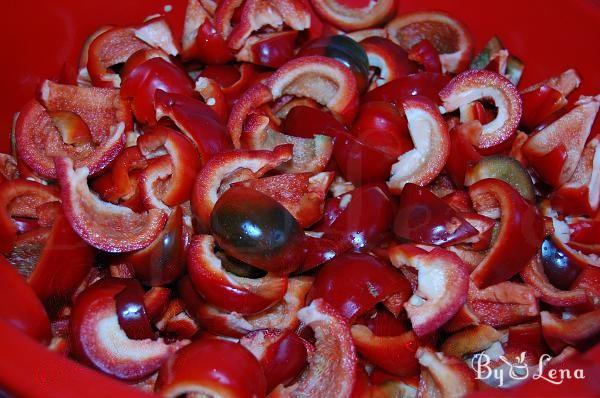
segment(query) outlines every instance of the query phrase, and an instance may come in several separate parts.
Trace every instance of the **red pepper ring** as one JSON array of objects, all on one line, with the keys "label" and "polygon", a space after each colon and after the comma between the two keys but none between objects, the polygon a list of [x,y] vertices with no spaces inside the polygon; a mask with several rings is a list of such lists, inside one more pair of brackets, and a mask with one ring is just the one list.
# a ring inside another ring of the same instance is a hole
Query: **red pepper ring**
[{"label": "red pepper ring", "polygon": [[568,307],[577,305],[587,303],[588,299],[586,291],[582,289],[575,289],[566,291],[558,289],[551,284],[544,272],[543,265],[539,255],[535,255],[532,259],[520,273],[523,281],[533,287],[539,295],[541,301],[557,307]]},{"label": "red pepper ring", "polygon": [[482,131],[480,137],[473,137],[473,142],[477,148],[481,150],[494,151],[496,147],[503,144],[513,136],[518,126],[522,113],[522,104],[520,95],[513,84],[503,76],[493,72],[484,70],[471,70],[454,77],[447,86],[442,89],[439,94],[446,112],[452,112],[474,101],[487,98],[492,99],[498,111],[496,117],[490,122],[482,126]]},{"label": "red pepper ring", "polygon": [[[160,196],[160,201],[169,206],[174,206],[182,203],[190,199],[197,172],[200,168],[199,156],[192,142],[184,135],[174,130],[161,126],[157,126],[146,130],[144,134],[138,138],[137,143],[141,153],[147,158],[151,159],[161,154],[165,151],[167,152],[170,164],[168,174],[170,177]],[[151,173],[147,171],[144,174],[148,176]],[[144,185],[145,190],[150,187]]]},{"label": "red pepper ring", "polygon": [[293,385],[286,387],[280,384],[269,396],[273,398],[296,396],[320,397],[330,396],[335,397],[347,397],[351,395],[356,378],[357,358],[349,327],[345,320],[341,317],[335,309],[321,299],[313,300],[311,305],[298,311],[298,319],[314,331],[316,340],[315,351],[309,359],[309,364],[307,369]]},{"label": "red pepper ring", "polygon": [[293,144],[293,156],[291,160],[279,166],[279,170],[290,173],[317,172],[324,170],[329,162],[333,149],[333,141],[331,137],[324,135],[316,135],[312,138],[308,138],[296,137],[284,134],[271,127],[270,117],[256,113],[251,113],[246,120],[246,123],[242,137],[242,146],[254,150],[274,150],[277,146],[289,144]]},{"label": "red pepper ring", "polygon": [[407,266],[418,271],[418,284],[411,298],[404,305],[413,327],[414,332],[419,336],[425,336],[435,331],[454,317],[467,300],[469,281],[468,268],[458,256],[443,249],[435,248],[430,253],[411,245],[402,245],[393,247],[389,251],[390,261],[397,267]]},{"label": "red pepper ring", "polygon": [[479,212],[492,201],[498,204],[501,212],[500,229],[494,244],[483,260],[471,274],[471,278],[480,289],[509,279],[521,270],[533,256],[540,247],[545,234],[543,219],[538,213],[535,207],[528,203],[514,188],[504,181],[496,179],[483,179],[469,187],[469,194],[473,202],[474,208]]},{"label": "red pepper ring", "polygon": [[232,183],[253,178],[257,178],[292,158],[292,145],[277,146],[273,151],[235,151],[219,154],[206,163],[197,176],[191,199],[192,209],[199,228],[203,231],[208,231],[210,224],[210,214],[219,197]]},{"label": "red pepper ring", "polygon": [[21,179],[7,181],[0,184],[0,234],[2,238],[0,241],[0,253],[9,253],[13,247],[17,238],[17,226],[11,217],[18,217],[37,218],[36,212],[36,208],[45,203],[53,202],[59,200],[58,192],[52,188],[33,181]]},{"label": "red pepper ring", "polygon": [[414,97],[403,100],[403,107],[408,123],[410,134],[415,147],[409,151],[399,156],[398,161],[392,165],[391,174],[387,184],[393,193],[400,193],[406,183],[412,183],[423,186],[432,181],[442,170],[449,155],[450,147],[450,139],[446,123],[433,102],[424,97]]},{"label": "red pepper ring", "polygon": [[138,380],[155,372],[167,358],[189,342],[179,341],[167,345],[163,339],[151,340],[134,340],[129,338],[119,324],[115,300],[115,296],[125,289],[128,282],[114,278],[107,278],[99,281],[90,286],[79,295],[75,301],[70,320],[70,339],[74,356],[81,361],[94,367],[105,373],[123,380]]},{"label": "red pepper ring", "polygon": [[55,159],[58,178],[61,188],[61,197],[65,214],[74,230],[87,242],[91,245],[102,250],[110,252],[126,252],[143,248],[151,244],[161,231],[167,219],[166,215],[160,210],[152,209],[143,214],[134,213],[131,209],[104,202],[92,194],[87,184],[88,169],[84,168],[74,169],[72,160],[63,157]]},{"label": "red pepper ring", "polygon": [[317,14],[327,22],[344,31],[353,31],[375,27],[389,20],[394,14],[398,3],[394,0],[384,0],[363,2],[355,6],[347,4],[348,2],[336,0],[323,0],[319,1],[311,0],[312,5]]},{"label": "red pepper ring", "polygon": [[263,278],[254,279],[239,277],[225,270],[220,259],[216,255],[214,251],[215,241],[211,235],[197,235],[192,238],[188,254],[188,271],[193,284],[197,291],[209,302],[223,309],[243,314],[257,313],[271,307],[283,298],[287,288],[287,277],[268,274]]}]

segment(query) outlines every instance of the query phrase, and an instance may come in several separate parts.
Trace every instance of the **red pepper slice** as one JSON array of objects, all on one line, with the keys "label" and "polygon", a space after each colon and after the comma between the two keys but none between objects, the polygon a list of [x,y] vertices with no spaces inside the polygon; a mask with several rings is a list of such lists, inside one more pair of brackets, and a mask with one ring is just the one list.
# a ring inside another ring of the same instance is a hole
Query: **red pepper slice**
[{"label": "red pepper slice", "polygon": [[225,396],[234,398],[253,397],[264,397],[266,393],[266,380],[262,369],[259,363],[252,354],[238,343],[210,337],[203,337],[175,353],[171,359],[161,368],[156,384],[156,390],[163,396],[175,396],[190,393],[196,393],[211,396]]},{"label": "red pepper slice", "polygon": [[387,83],[417,72],[418,71],[417,64],[411,61],[406,51],[396,44],[387,38],[375,36],[370,36],[361,41],[360,44],[366,52],[368,59],[370,68],[377,68],[374,81],[371,82],[371,89],[381,86]]},{"label": "red pepper slice", "polygon": [[529,138],[521,149],[528,162],[540,175],[543,180],[555,187],[560,187],[570,179],[577,167],[587,139],[590,134],[593,122],[600,106],[600,98],[582,97],[576,103],[573,109]]},{"label": "red pepper slice", "polygon": [[478,234],[477,230],[445,202],[426,189],[414,184],[407,184],[402,191],[394,224],[394,231],[397,237],[407,239],[419,243],[445,246],[457,243]]},{"label": "red pepper slice", "polygon": [[535,290],[529,285],[511,282],[502,282],[480,290],[472,282],[469,287],[468,303],[469,307],[478,320],[478,323],[484,323],[496,328],[519,324],[533,319],[539,315],[539,306]]},{"label": "red pepper slice", "polygon": [[287,286],[287,278],[283,276],[276,276],[268,273],[264,278],[254,279],[238,277],[228,272],[224,269],[221,261],[214,252],[214,238],[209,235],[198,235],[192,238],[188,255],[188,270],[193,284],[197,291],[206,299],[213,304],[227,311],[234,311],[241,314],[248,314],[260,312],[272,306],[284,297]]},{"label": "red pepper slice", "polygon": [[[408,281],[398,272],[388,265],[369,255],[358,253],[346,253],[327,262],[319,271],[308,297],[309,302],[318,298],[322,298],[330,304],[345,318],[351,321],[362,315],[375,307],[375,305],[390,296],[409,287]],[[352,275],[351,279],[347,275]]]},{"label": "red pepper slice", "polygon": [[428,347],[422,347],[417,350],[416,356],[422,367],[418,391],[419,396],[459,396],[468,394],[477,390],[478,386],[472,371],[462,360],[452,356],[447,356],[442,353],[437,353]]},{"label": "red pepper slice", "polygon": [[298,36],[298,31],[291,30],[291,31],[258,34],[251,37],[248,40],[236,55],[236,60],[274,68],[277,68],[289,61],[295,55],[296,45],[296,40]]},{"label": "red pepper slice", "polygon": [[[360,187],[344,195],[336,201],[340,212],[336,211],[337,216],[330,220],[325,219],[325,223],[317,226],[315,230],[324,232],[326,237],[330,234],[334,237],[352,244],[355,251],[368,251],[372,249],[388,235],[391,229],[394,211],[394,206],[386,189],[380,185],[372,184]],[[367,209],[375,209],[379,210],[374,214]]]},{"label": "red pepper slice", "polygon": [[182,57],[186,60],[195,59],[207,64],[224,64],[234,59],[233,55],[224,38],[214,29],[213,13],[206,9],[205,3],[198,0],[189,0],[186,9],[183,29],[182,46]]},{"label": "red pepper slice", "polygon": [[525,201],[517,191],[504,181],[493,179],[483,179],[469,187],[469,192],[475,208],[480,214],[482,209],[490,204],[490,200],[499,206],[501,214],[501,225],[496,240],[491,249],[483,260],[471,274],[472,279],[478,287],[483,288],[509,279],[521,270],[539,249],[544,237],[544,223],[534,206]]},{"label": "red pepper slice", "polygon": [[201,158],[203,164],[217,154],[233,149],[231,141],[218,117],[210,107],[196,99],[179,94],[168,93],[158,89],[155,94],[156,114],[157,120],[163,117],[169,117],[179,128],[184,133],[195,143]]},{"label": "red pepper slice", "polygon": [[235,151],[219,154],[206,163],[197,175],[191,201],[193,210],[199,228],[204,231],[209,231],[211,212],[220,195],[234,182],[260,177],[270,170],[291,159],[292,155],[292,149],[290,145],[276,147],[273,151]]},{"label": "red pepper slice", "polygon": [[18,217],[37,218],[36,209],[42,204],[60,200],[56,190],[50,187],[32,181],[21,179],[16,179],[0,184],[0,234],[3,238],[0,242],[0,253],[8,253],[14,246],[17,236],[17,225],[12,217]]},{"label": "red pepper slice", "polygon": [[331,114],[315,107],[303,105],[299,105],[291,108],[283,121],[281,127],[286,133],[296,137],[308,138],[312,138],[316,135],[328,135],[330,131],[344,131],[345,127]]},{"label": "red pepper slice", "polygon": [[419,72],[390,82],[368,92],[361,100],[363,103],[373,101],[384,101],[389,102],[399,108],[406,97],[416,96],[424,96],[437,103],[441,104],[438,93],[446,86],[450,79],[447,75],[427,72]]},{"label": "red pepper slice", "polygon": [[442,73],[442,66],[440,61],[440,57],[437,51],[430,42],[426,39],[425,39],[418,42],[411,47],[408,55],[409,59],[419,63],[419,64],[423,66],[424,70],[428,72],[438,73]]},{"label": "red pepper slice", "polygon": [[379,25],[384,23],[394,15],[397,6],[395,0],[382,0],[375,2],[364,2],[359,5],[348,4],[348,1],[330,0],[319,1],[311,0],[311,4],[316,12],[322,19],[340,29],[347,31],[354,31]]},{"label": "red pepper slice", "polygon": [[87,178],[88,174],[86,168],[73,170],[73,162],[68,158],[59,158],[55,160],[59,182],[61,186],[61,197],[65,214],[74,230],[89,244],[104,251],[115,252],[131,251],[143,248],[151,244],[161,231],[166,221],[166,215],[160,210],[152,209],[143,214],[138,214],[125,207],[113,205],[102,201],[91,193],[87,184]]},{"label": "red pepper slice", "polygon": [[195,89],[201,96],[204,101],[217,115],[223,123],[227,122],[229,114],[229,106],[223,90],[215,80],[200,76],[196,80],[195,85]]},{"label": "red pepper slice", "polygon": [[400,15],[388,23],[385,28],[389,38],[408,51],[416,44],[427,39],[435,48],[440,55],[440,59],[444,72],[459,73],[466,69],[472,56],[474,42],[469,32],[463,24],[446,13],[438,12],[417,12]]},{"label": "red pepper slice", "polygon": [[559,353],[567,346],[574,346],[579,349],[586,349],[592,346],[597,340],[600,330],[600,309],[576,316],[570,319],[562,319],[554,314],[544,311],[541,312],[542,329],[545,340],[554,352]]},{"label": "red pepper slice", "polygon": [[[18,118],[15,131],[17,151],[20,158],[39,175],[48,178],[57,178],[52,158],[59,156],[67,156],[73,159],[78,167],[88,167],[92,175],[97,174],[109,165],[123,148],[125,143],[125,134],[131,127],[131,118],[126,103],[119,100],[118,90],[71,86],[45,81],[42,85],[42,105],[34,100],[25,105]],[[65,140],[69,141],[68,135],[64,137],[54,124],[50,115],[56,111],[69,112],[77,116],[89,129],[92,140],[80,145],[69,145]]]},{"label": "red pepper slice", "polygon": [[137,121],[144,124],[155,124],[157,119],[155,109],[155,94],[158,89],[162,90],[168,93],[179,94],[187,96],[192,96],[194,92],[192,81],[183,69],[159,57],[155,57],[148,60],[135,67],[123,75],[123,80],[120,93],[122,99],[130,100],[133,113]]},{"label": "red pepper slice", "polygon": [[64,216],[61,210],[56,219],[34,271],[29,277],[28,282],[40,299],[46,302],[52,299],[63,299],[70,296],[82,283],[94,264],[95,251],[75,233]]},{"label": "red pepper slice", "polygon": [[7,324],[35,339],[44,343],[49,341],[51,337],[50,323],[46,312],[42,304],[31,287],[26,282],[13,265],[0,255],[0,299],[3,303],[0,307],[0,321],[5,325]]},{"label": "red pepper slice", "polygon": [[147,162],[138,147],[127,147],[117,156],[111,169],[106,173],[92,181],[91,185],[94,190],[99,193],[102,199],[113,203],[117,203],[121,200],[128,200],[135,196],[138,189],[138,182],[136,177],[134,171],[143,169],[147,167]]}]

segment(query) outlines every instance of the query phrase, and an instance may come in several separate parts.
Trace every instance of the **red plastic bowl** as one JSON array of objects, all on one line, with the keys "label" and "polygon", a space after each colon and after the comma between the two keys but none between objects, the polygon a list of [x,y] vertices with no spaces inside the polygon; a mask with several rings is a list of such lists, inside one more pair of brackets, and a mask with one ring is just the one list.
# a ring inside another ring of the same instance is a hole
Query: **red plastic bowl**
[{"label": "red plastic bowl", "polygon": [[[106,24],[120,25],[137,23],[150,14],[162,13],[167,5],[173,7],[167,16],[177,35],[180,35],[186,0],[112,0],[92,1],[70,0],[39,0],[35,2],[19,1],[5,1],[2,6],[2,24],[0,28],[0,130],[0,153],[9,151],[9,133],[14,113],[35,94],[36,87],[42,79],[55,77],[76,65],[82,44],[86,37],[97,28]],[[476,0],[400,0],[400,13],[431,9],[447,11],[465,23],[473,32],[478,50],[496,33],[507,47],[525,62],[525,73],[521,84],[525,86],[572,67],[580,73],[584,83],[577,93],[591,95],[600,93],[600,53],[597,49],[600,41],[600,1],[596,0],[504,0],[495,2]],[[106,396],[109,390],[123,392],[111,381],[42,349],[24,336],[16,335],[0,321],[0,396],[3,388],[17,389],[26,395],[76,397],[85,390],[87,396]],[[600,346],[576,360],[575,366],[582,366],[588,370],[585,381],[572,381],[556,386],[540,380],[520,388],[520,396],[600,396]],[[492,396],[517,396],[515,391],[508,393],[494,392]],[[30,358],[37,357],[38,368],[32,367]],[[484,391],[481,396],[491,396],[490,391]]]}]

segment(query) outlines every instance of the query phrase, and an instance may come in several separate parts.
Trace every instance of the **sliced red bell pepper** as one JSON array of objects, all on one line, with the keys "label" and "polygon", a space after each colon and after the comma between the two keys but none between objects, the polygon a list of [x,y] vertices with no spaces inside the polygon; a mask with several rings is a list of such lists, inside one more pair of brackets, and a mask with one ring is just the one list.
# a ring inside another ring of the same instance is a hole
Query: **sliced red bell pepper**
[{"label": "sliced red bell pepper", "polygon": [[418,63],[422,66],[425,71],[435,73],[442,73],[442,66],[440,61],[440,57],[437,51],[433,45],[426,39],[425,39],[418,42],[411,47],[408,55],[409,59]]},{"label": "sliced red bell pepper", "polygon": [[54,202],[59,200],[58,192],[53,188],[41,184],[36,182],[22,179],[15,179],[0,184],[0,234],[2,238],[0,241],[0,253],[6,254],[11,251],[16,240],[18,229],[13,217],[18,217],[37,218],[36,208],[45,203]]},{"label": "sliced red bell pepper", "polygon": [[450,79],[447,75],[427,72],[422,72],[409,75],[390,82],[368,92],[361,98],[361,102],[382,101],[389,102],[399,108],[400,108],[403,100],[408,97],[413,96],[424,96],[440,105],[439,94],[440,90],[446,86]]},{"label": "sliced red bell pepper", "polygon": [[354,5],[350,2],[346,2],[337,0],[327,0],[323,1],[311,1],[312,6],[316,12],[322,19],[340,29],[347,31],[354,31],[371,27],[383,24],[393,16],[396,9],[396,2],[392,0],[383,0],[376,2],[369,2],[359,3]]},{"label": "sliced red bell pepper", "polygon": [[199,76],[196,80],[195,85],[195,89],[200,95],[204,101],[217,115],[223,123],[227,123],[229,112],[229,106],[222,88],[216,81],[202,76]]},{"label": "sliced red bell pepper", "polygon": [[402,190],[394,223],[394,232],[397,237],[410,240],[414,242],[442,246],[454,244],[465,240],[470,237],[477,235],[477,230],[443,200],[436,196],[427,189],[414,184],[408,183]]},{"label": "sliced red bell pepper", "polygon": [[409,59],[407,52],[399,46],[387,38],[375,36],[371,36],[359,41],[366,53],[368,58],[370,68],[375,68],[379,69],[371,82],[370,88],[373,89],[418,71],[417,64]]},{"label": "sliced red bell pepper", "polygon": [[201,158],[202,164],[205,164],[211,158],[217,154],[233,149],[230,139],[222,123],[212,109],[204,103],[196,99],[179,94],[171,94],[159,89],[155,93],[156,116],[157,120],[163,117],[169,117],[179,128],[184,133],[195,143]]},{"label": "sliced red bell pepper", "polygon": [[579,162],[596,115],[600,106],[600,99],[592,97],[582,97],[576,103],[575,107],[567,113],[530,137],[522,148],[523,153],[528,162],[538,173],[543,180],[557,188],[568,182],[575,171]]},{"label": "sliced red bell pepper", "polygon": [[99,193],[102,199],[113,203],[117,203],[121,200],[129,200],[135,195],[138,189],[138,182],[133,172],[137,170],[141,170],[147,167],[147,161],[142,154],[138,146],[126,148],[117,156],[113,165],[109,171],[92,181],[91,185],[94,190]]},{"label": "sliced red bell pepper", "polygon": [[461,358],[468,354],[473,354],[484,350],[490,347],[493,343],[501,341],[504,335],[489,325],[481,324],[483,325],[476,325],[462,330],[448,337],[440,347],[441,351],[445,354]]},{"label": "sliced red bell pepper", "polygon": [[552,350],[557,353],[561,352],[566,346],[573,346],[579,349],[587,349],[596,343],[600,332],[600,308],[568,319],[563,319],[556,315],[546,311],[541,312],[542,331],[545,339]]},{"label": "sliced red bell pepper", "polygon": [[528,285],[512,282],[502,282],[480,290],[472,282],[469,287],[468,302],[469,307],[480,323],[487,324],[496,328],[519,324],[533,319],[539,315],[539,306],[535,290]]},{"label": "sliced red bell pepper", "polygon": [[50,323],[45,309],[33,290],[26,282],[24,278],[19,274],[13,265],[0,255],[0,301],[3,303],[0,306],[0,322],[2,322],[2,326],[9,325],[32,338],[44,343],[49,342],[51,336]]},{"label": "sliced red bell pepper", "polygon": [[518,192],[507,183],[497,179],[482,179],[468,188],[475,209],[481,214],[483,209],[493,203],[493,207],[499,207],[501,215],[500,228],[494,244],[484,259],[471,274],[472,279],[478,287],[483,288],[509,279],[521,270],[539,249],[545,234],[543,220],[534,206],[525,201]]},{"label": "sliced red bell pepper", "polygon": [[422,367],[418,391],[419,396],[463,396],[472,393],[478,389],[478,385],[474,375],[470,368],[461,360],[455,357],[446,355],[439,352],[434,352],[430,347],[422,347],[417,350],[416,356]]}]

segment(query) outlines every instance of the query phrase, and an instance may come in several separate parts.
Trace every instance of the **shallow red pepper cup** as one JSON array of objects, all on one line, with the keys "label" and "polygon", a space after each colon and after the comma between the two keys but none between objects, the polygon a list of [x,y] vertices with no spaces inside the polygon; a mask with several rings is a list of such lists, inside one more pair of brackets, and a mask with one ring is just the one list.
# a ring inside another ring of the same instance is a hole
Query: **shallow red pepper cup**
[{"label": "shallow red pepper cup", "polygon": [[[87,36],[100,26],[107,24],[121,25],[141,22],[148,15],[163,12],[168,4],[173,7],[167,18],[173,25],[176,36],[180,36],[186,0],[162,0],[158,1],[132,0],[125,2],[118,0],[88,1],[69,0],[39,0],[34,3],[9,1],[3,4],[3,23],[0,28],[0,51],[5,62],[0,63],[0,152],[9,151],[9,133],[13,115],[34,95],[37,85],[45,78],[56,78],[74,73],[82,44]],[[525,87],[574,66],[582,78],[583,84],[576,94],[597,94],[600,90],[600,76],[597,72],[600,55],[593,47],[600,37],[597,24],[600,19],[600,6],[597,0],[548,1],[544,0],[507,0],[492,3],[475,0],[464,0],[452,2],[441,0],[404,0],[399,2],[399,13],[435,9],[448,12],[464,22],[474,35],[478,50],[494,35],[498,34],[507,48],[525,62],[526,68],[520,87]],[[45,351],[23,336],[23,341],[16,341],[17,335],[3,323],[0,330],[3,341],[19,347],[17,351],[2,351],[7,355],[26,360],[5,362],[12,364],[10,368],[0,368],[0,383],[7,378],[22,385],[28,393],[41,395],[52,386],[44,384],[37,391],[29,376],[32,360],[37,357],[39,367],[48,373],[64,375],[66,371],[82,371],[74,388],[66,388],[68,377],[50,377],[46,382],[62,384],[62,388],[53,390],[58,394],[67,390],[76,397],[84,384],[88,395],[110,385],[116,394],[124,392],[112,381],[76,366],[72,368],[65,361]],[[527,397],[549,392],[556,393],[561,390],[573,392],[582,387],[573,383],[555,386],[538,381],[520,389]],[[593,358],[597,362],[600,357],[600,349],[596,348],[577,361],[583,366]],[[588,380],[594,380],[593,374],[585,374]],[[499,396],[509,396],[504,393],[498,392]],[[589,371],[594,369],[587,363]],[[94,384],[101,389],[91,388]]]}]

